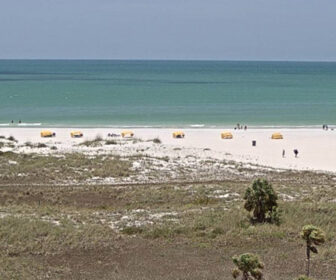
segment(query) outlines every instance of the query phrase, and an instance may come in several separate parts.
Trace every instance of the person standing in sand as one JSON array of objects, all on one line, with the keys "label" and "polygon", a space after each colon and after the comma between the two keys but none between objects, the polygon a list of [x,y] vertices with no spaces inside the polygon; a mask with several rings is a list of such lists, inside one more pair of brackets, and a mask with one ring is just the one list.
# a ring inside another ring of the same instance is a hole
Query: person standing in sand
[{"label": "person standing in sand", "polygon": [[284,159],[285,155],[285,149],[283,149],[282,152],[282,156]]},{"label": "person standing in sand", "polygon": [[297,158],[298,154],[299,153],[297,149],[294,149],[294,153],[296,158]]}]

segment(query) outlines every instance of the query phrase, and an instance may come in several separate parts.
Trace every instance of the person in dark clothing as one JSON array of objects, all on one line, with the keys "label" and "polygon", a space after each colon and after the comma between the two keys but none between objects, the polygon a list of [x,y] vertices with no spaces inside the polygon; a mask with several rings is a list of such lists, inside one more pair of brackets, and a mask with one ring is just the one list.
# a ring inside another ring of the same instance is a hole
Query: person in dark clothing
[{"label": "person in dark clothing", "polygon": [[294,150],[295,157],[297,157],[299,152],[297,151],[299,150],[295,149]]}]

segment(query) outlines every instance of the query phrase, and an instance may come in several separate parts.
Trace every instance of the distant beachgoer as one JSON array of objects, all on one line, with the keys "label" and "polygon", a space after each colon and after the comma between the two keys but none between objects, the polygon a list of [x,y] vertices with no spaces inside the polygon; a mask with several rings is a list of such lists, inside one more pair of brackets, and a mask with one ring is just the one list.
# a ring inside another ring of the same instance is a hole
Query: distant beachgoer
[{"label": "distant beachgoer", "polygon": [[247,130],[247,125],[245,125],[244,128],[244,130]]},{"label": "distant beachgoer", "polygon": [[283,148],[282,155],[283,159],[285,156],[285,150]]},{"label": "distant beachgoer", "polygon": [[294,150],[295,157],[297,157],[299,152],[297,151],[299,150],[295,149]]},{"label": "distant beachgoer", "polygon": [[20,119],[18,123],[21,123],[21,121]]},{"label": "distant beachgoer", "polygon": [[12,119],[11,121],[12,125],[14,122]]}]

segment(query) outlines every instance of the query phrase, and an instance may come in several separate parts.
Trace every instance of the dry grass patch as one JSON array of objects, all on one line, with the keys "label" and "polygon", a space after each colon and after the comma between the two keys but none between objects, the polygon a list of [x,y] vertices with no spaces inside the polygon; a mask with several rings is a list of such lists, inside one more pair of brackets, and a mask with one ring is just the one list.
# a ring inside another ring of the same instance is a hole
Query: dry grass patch
[{"label": "dry grass patch", "polygon": [[[334,214],[336,210],[334,181],[331,176],[309,173],[304,173],[307,178],[297,173],[267,173],[277,193],[281,193],[279,207],[283,212],[280,226],[265,224],[252,225],[243,206],[242,197],[251,180],[227,180],[204,183],[191,182],[132,185],[58,185],[10,186],[0,188],[0,279],[45,279],[47,274],[50,279],[220,279],[231,280],[232,256],[248,252],[257,253],[265,263],[265,278],[269,280],[289,280],[304,272],[305,258],[305,245],[298,235],[304,224],[315,224],[326,232],[326,244],[320,247],[320,252],[312,260],[312,277],[322,280],[333,280],[336,273],[336,218]],[[19,171],[29,175],[22,182],[30,179],[51,181],[51,174],[64,178],[82,179],[98,176],[129,176],[133,160],[141,160],[137,157],[125,159],[108,155],[91,157],[75,154],[42,157],[37,155],[24,156],[11,153],[1,153],[0,158],[0,172],[7,174],[9,182],[18,182]],[[18,164],[7,164],[10,159]],[[122,249],[116,253],[115,246]],[[41,261],[48,266],[40,266]]]},{"label": "dry grass patch", "polygon": [[[114,177],[126,177],[132,174],[131,168],[132,164],[130,160],[125,159],[113,155],[89,157],[82,154],[75,153],[73,154],[67,154],[60,156],[54,156],[50,155],[46,156],[35,154],[18,154],[10,152],[2,152],[0,155],[0,183],[6,184],[6,182],[17,183],[21,183],[38,182],[39,184],[43,183],[70,182],[78,182],[97,177],[101,178]],[[9,162],[15,162],[18,164],[9,164]]]}]

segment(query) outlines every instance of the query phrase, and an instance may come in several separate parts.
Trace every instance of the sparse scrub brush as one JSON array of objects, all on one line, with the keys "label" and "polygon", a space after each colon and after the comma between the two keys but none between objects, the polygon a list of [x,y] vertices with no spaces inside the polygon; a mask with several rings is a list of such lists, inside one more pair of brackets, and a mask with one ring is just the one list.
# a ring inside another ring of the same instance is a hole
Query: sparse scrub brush
[{"label": "sparse scrub brush", "polygon": [[117,145],[118,144],[117,141],[113,140],[108,140],[104,143],[107,145]]},{"label": "sparse scrub brush", "polygon": [[24,143],[24,145],[30,148],[33,148],[34,146],[32,142],[28,141]]},{"label": "sparse scrub brush", "polygon": [[295,280],[315,280],[306,276],[302,275],[303,276],[300,276],[294,279]]},{"label": "sparse scrub brush", "polygon": [[13,136],[9,136],[7,139],[7,140],[15,142],[17,142],[17,141]]},{"label": "sparse scrub brush", "polygon": [[93,140],[95,141],[99,142],[97,141],[102,141],[103,140],[101,136],[102,135],[96,135],[95,139]]},{"label": "sparse scrub brush", "polygon": [[42,143],[38,143],[36,147],[39,148],[45,148],[48,146],[46,144]]}]

